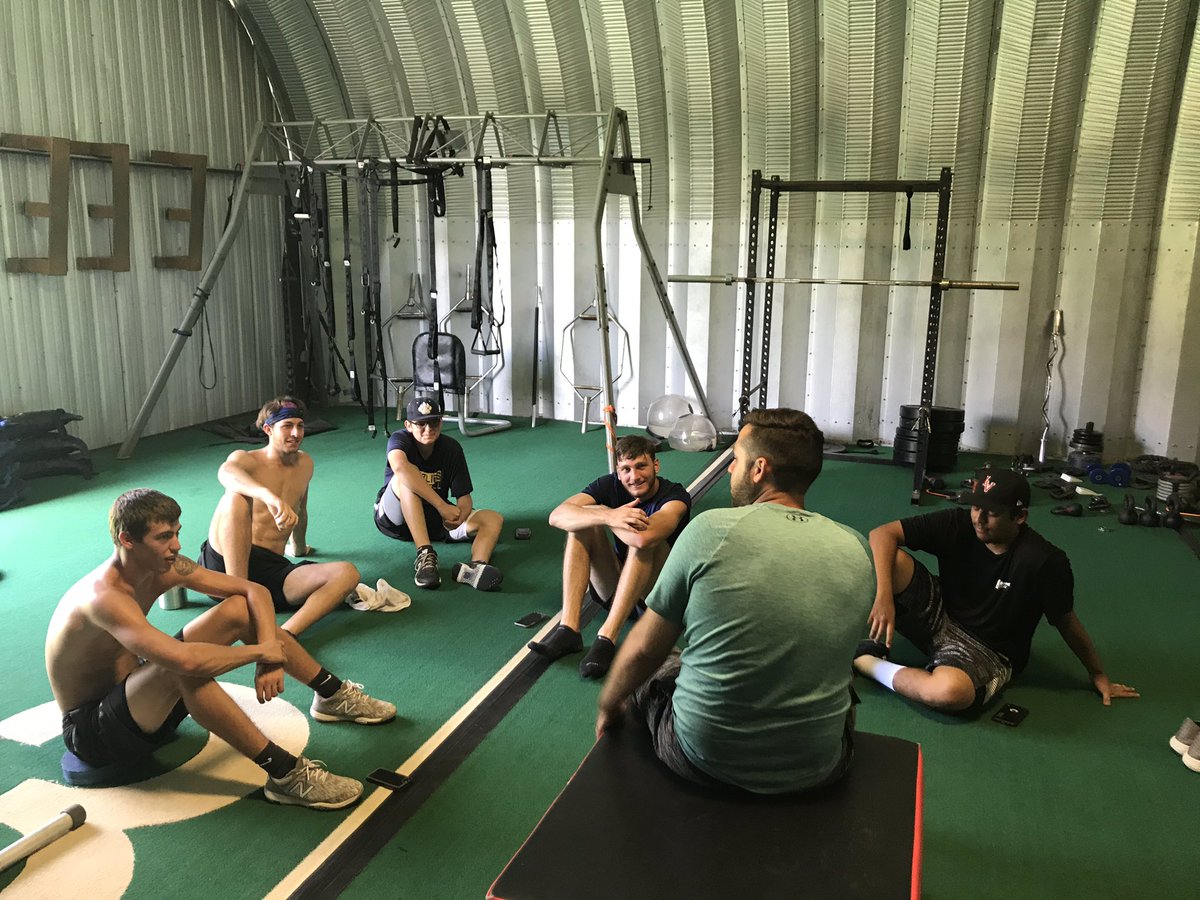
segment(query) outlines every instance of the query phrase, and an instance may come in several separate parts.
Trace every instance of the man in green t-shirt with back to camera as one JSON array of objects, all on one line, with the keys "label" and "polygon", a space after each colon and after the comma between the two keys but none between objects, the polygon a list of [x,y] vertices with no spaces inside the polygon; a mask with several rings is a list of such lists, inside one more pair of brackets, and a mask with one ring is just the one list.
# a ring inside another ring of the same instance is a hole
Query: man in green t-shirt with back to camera
[{"label": "man in green t-shirt with back to camera", "polygon": [[[703,512],[682,532],[646,602],[648,610],[621,646],[599,701],[596,736],[620,722],[631,699],[634,713],[648,724],[656,755],[679,776],[707,786],[734,786],[763,795],[815,789],[838,780],[847,770],[854,750],[850,660],[857,642],[860,618],[871,609],[876,581],[867,543],[858,532],[805,508],[805,493],[821,471],[824,436],[806,413],[789,409],[751,410],[740,430],[729,469],[733,508]],[[686,646],[681,653],[672,650],[681,635]]]}]

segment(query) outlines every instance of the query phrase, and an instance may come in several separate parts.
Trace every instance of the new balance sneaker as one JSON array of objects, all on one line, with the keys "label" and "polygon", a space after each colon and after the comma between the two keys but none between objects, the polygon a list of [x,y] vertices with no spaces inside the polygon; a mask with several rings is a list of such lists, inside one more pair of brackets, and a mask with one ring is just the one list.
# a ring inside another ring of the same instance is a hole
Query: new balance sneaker
[{"label": "new balance sneaker", "polygon": [[415,574],[414,579],[417,586],[422,588],[431,589],[439,587],[441,582],[440,575],[437,568],[438,559],[436,551],[429,545],[418,549],[414,567]]},{"label": "new balance sneaker", "polygon": [[346,680],[335,694],[326,699],[315,693],[310,712],[315,720],[326,722],[347,721],[363,724],[377,724],[393,719],[396,714],[395,704],[373,698],[363,692],[362,685]]},{"label": "new balance sneaker", "polygon": [[483,562],[473,562],[469,564],[455,563],[452,569],[452,575],[457,582],[467,584],[480,591],[491,591],[497,589],[502,582],[503,578],[502,572],[496,567]]},{"label": "new balance sneaker", "polygon": [[1169,742],[1172,749],[1180,755],[1186,754],[1191,746],[1200,735],[1200,724],[1190,718],[1185,719],[1175,734],[1171,737]]},{"label": "new balance sneaker", "polygon": [[338,809],[351,805],[359,799],[364,789],[363,784],[356,780],[330,773],[322,761],[299,757],[295,768],[287,775],[278,779],[269,777],[264,787],[266,800],[279,804],[326,810]]},{"label": "new balance sneaker", "polygon": [[1200,772],[1200,736],[1197,736],[1192,742],[1187,752],[1182,755],[1182,761],[1189,769],[1196,772]]}]

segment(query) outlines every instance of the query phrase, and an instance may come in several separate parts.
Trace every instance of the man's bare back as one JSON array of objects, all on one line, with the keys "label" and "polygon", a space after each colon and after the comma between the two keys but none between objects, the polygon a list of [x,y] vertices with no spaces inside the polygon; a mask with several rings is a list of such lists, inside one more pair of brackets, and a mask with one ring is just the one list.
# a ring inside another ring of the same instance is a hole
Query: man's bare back
[{"label": "man's bare back", "polygon": [[[251,543],[282,555],[296,525],[304,514],[305,500],[314,469],[312,458],[298,448],[294,453],[276,454],[271,446],[253,451],[235,451],[227,459],[223,470],[243,473],[279,500],[278,504],[264,500],[245,491],[238,491],[235,486],[226,485],[227,492],[234,491],[250,499],[252,507],[252,526]],[[209,542],[218,552],[225,553],[220,541],[222,517],[228,514],[227,504],[221,503],[210,525]]]}]

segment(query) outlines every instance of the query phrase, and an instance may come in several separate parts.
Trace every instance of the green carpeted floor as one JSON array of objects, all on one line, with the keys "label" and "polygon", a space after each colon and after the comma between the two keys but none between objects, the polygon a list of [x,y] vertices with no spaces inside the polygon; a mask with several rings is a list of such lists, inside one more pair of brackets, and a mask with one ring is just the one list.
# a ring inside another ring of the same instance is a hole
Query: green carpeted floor
[{"label": "green carpeted floor", "polygon": [[[1050,501],[1035,495],[1032,523],[1072,557],[1077,583],[1077,612],[1095,639],[1111,676],[1141,688],[1144,697],[1105,709],[1090,692],[1082,669],[1052,628],[1039,629],[1032,663],[1004,698],[1031,709],[1020,728],[926,712],[860,679],[860,728],[920,741],[926,758],[924,894],[929,897],[1181,897],[1194,895],[1195,817],[1200,782],[1166,746],[1183,716],[1200,714],[1194,638],[1200,624],[1196,557],[1173,532],[1116,526],[1114,515],[1067,519],[1049,516]],[[321,411],[341,428],[305,441],[316,462],[309,539],[323,559],[350,558],[370,582],[381,576],[413,594],[413,607],[394,616],[343,611],[312,628],[304,641],[327,666],[399,704],[400,720],[378,728],[312,724],[308,752],[353,775],[401,763],[530,637],[512,621],[535,608],[554,613],[559,601],[561,538],[544,523],[550,508],[606,468],[600,431],[583,436],[572,423],[543,423],[465,442],[480,506],[500,508],[507,516],[506,536],[494,560],[506,571],[503,591],[485,595],[452,583],[433,593],[411,588],[411,548],[385,539],[370,524],[370,505],[382,476],[384,440],[364,436],[361,415],[345,409]],[[597,685],[581,682],[570,659],[553,666],[351,886],[350,897],[480,897],[590,748]],[[220,492],[214,471],[231,448],[196,428],[143,441],[133,461],[117,462],[109,450],[97,454],[101,474],[91,482],[62,478],[34,482],[34,503],[0,514],[0,599],[8,627],[0,670],[10,688],[0,698],[0,720],[50,699],[41,657],[45,628],[60,593],[109,552],[106,508],[119,491],[142,484],[167,491],[182,503],[185,553],[199,545]],[[128,897],[253,897],[263,896],[346,816],[272,807],[257,791],[241,801],[190,821],[129,831],[137,862]],[[807,504],[864,532],[880,522],[909,514],[907,469],[829,461]],[[57,779],[58,741],[33,748],[0,738],[0,794],[28,778]],[[686,483],[708,460],[673,452],[662,455],[663,474]],[[175,612],[155,610],[151,620],[170,633],[198,611],[195,606]],[[580,847],[579,876],[620,861],[594,859]],[[294,684],[284,696],[303,710],[311,694]],[[727,482],[721,482],[700,506],[727,503]],[[529,543],[510,540],[518,524],[534,529]],[[915,651],[900,641],[898,659],[916,661]],[[467,551],[457,547],[442,555],[447,565]],[[86,889],[82,874],[64,897]],[[224,680],[249,683],[240,672]],[[0,841],[16,836],[0,827]]]}]

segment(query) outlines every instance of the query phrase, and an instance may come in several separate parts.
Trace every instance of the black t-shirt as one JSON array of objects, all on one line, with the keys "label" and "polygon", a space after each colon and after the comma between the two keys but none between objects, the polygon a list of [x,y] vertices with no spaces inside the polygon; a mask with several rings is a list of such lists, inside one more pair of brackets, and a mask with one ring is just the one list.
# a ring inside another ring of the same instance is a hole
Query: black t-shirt
[{"label": "black t-shirt", "polygon": [[995,555],[976,537],[969,508],[954,508],[901,520],[906,547],[934,554],[938,560],[940,585],[945,611],[955,622],[1009,659],[1015,673],[1021,671],[1028,661],[1032,636],[1043,615],[1055,626],[1073,609],[1073,576],[1067,556],[1030,527],[1023,525],[1017,538],[1004,554]]},{"label": "black t-shirt", "polygon": [[[658,488],[654,495],[638,505],[648,516],[652,515],[670,501],[679,501],[685,505],[685,511],[677,526],[667,539],[671,546],[689,521],[692,499],[687,490],[680,484],[660,477],[658,481]],[[595,480],[585,487],[582,492],[592,497],[599,504],[613,509],[628,503],[634,499],[620,482],[615,474],[610,473]],[[614,534],[614,539],[619,556],[623,559],[628,547]]]},{"label": "black t-shirt", "polygon": [[[388,455],[394,449],[401,449],[409,461],[421,472],[425,479],[443,500],[448,502],[451,494],[457,499],[472,493],[473,488],[466,461],[461,445],[455,439],[441,434],[433,445],[432,452],[427,460],[421,456],[419,443],[406,429],[393,432],[389,438],[387,448]],[[435,520],[441,528],[441,518],[426,504],[426,519]],[[385,462],[385,488],[393,473],[390,464]]]}]

